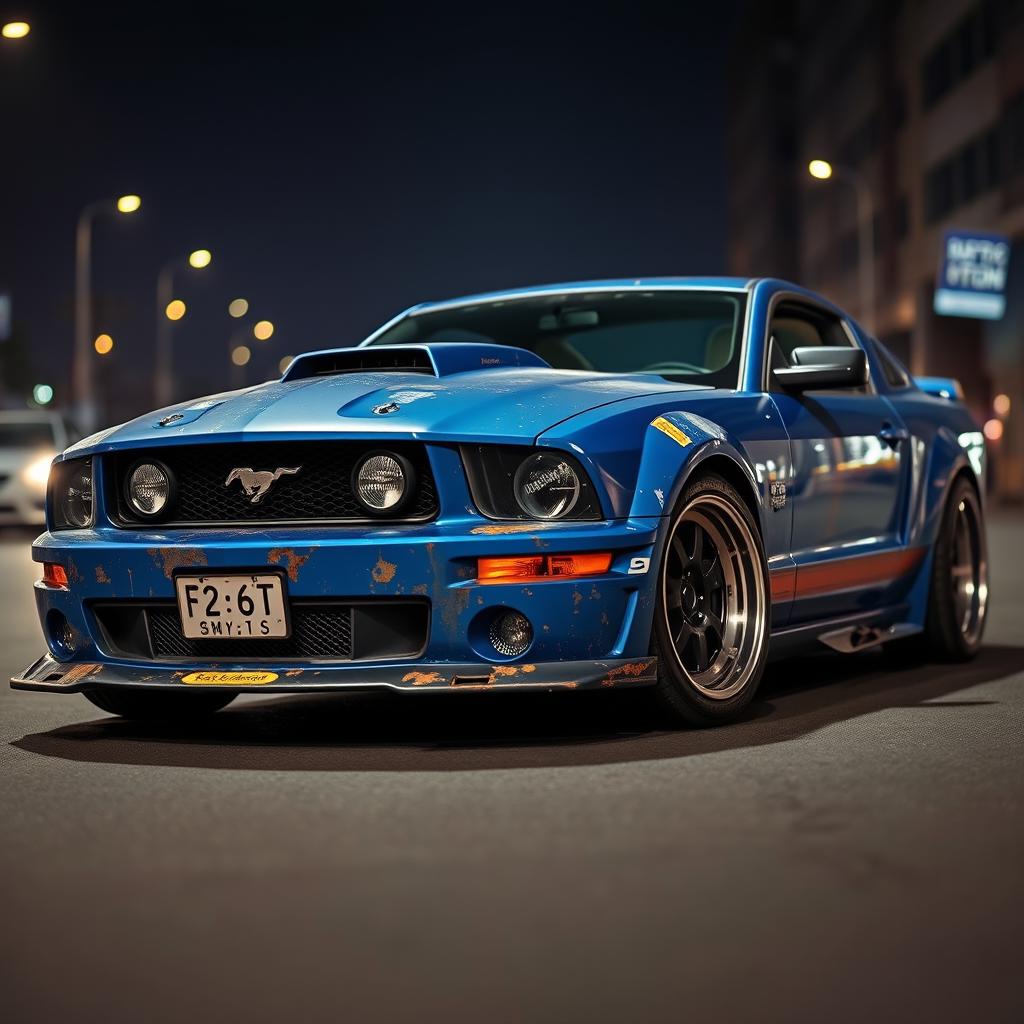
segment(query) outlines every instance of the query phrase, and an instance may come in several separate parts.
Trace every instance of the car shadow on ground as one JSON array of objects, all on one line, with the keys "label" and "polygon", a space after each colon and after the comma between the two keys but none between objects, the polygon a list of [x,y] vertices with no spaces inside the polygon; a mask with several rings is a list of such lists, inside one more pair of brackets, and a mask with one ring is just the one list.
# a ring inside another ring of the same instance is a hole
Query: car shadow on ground
[{"label": "car shadow on ground", "polygon": [[713,729],[671,729],[660,719],[644,692],[390,694],[370,693],[291,695],[245,702],[191,725],[134,723],[107,717],[26,736],[14,743],[19,749],[45,756],[94,763],[280,771],[451,771],[592,765],[678,758],[788,741],[841,721],[895,708],[964,714],[991,701],[970,698],[972,687],[1024,671],[1024,647],[990,646],[974,662],[958,665],[921,665],[900,669],[880,650],[847,658],[827,653],[770,665],[757,699],[737,723]]}]

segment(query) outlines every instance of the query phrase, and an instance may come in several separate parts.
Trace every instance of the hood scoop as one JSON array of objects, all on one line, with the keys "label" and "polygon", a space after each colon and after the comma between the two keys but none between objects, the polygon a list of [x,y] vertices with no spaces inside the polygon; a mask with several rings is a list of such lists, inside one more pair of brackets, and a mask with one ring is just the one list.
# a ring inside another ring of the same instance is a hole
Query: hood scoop
[{"label": "hood scoop", "polygon": [[300,356],[293,360],[282,379],[286,381],[360,373],[419,373],[439,378],[465,372],[506,367],[524,367],[551,368],[548,363],[535,354],[525,349],[501,345],[465,343],[442,343],[430,345],[378,346],[317,351]]}]

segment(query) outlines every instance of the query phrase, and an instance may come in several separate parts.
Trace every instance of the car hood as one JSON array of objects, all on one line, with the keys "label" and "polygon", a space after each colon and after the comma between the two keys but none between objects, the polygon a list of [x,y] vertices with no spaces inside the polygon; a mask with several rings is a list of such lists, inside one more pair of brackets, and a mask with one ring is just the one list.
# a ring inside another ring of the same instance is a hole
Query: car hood
[{"label": "car hood", "polygon": [[487,368],[440,378],[412,372],[363,372],[271,382],[250,389],[218,395],[157,411],[91,436],[68,450],[67,456],[116,448],[208,441],[233,442],[255,437],[279,441],[293,437],[383,437],[458,442],[463,441],[529,443],[556,423],[600,406],[642,396],[705,390],[709,388],[667,381],[651,374],[616,375],[540,368]]}]

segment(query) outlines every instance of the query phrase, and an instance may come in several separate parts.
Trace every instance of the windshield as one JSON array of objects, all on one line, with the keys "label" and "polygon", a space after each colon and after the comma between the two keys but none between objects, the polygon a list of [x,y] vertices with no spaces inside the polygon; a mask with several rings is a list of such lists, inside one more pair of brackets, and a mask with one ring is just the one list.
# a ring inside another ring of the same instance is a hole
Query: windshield
[{"label": "windshield", "polygon": [[41,421],[0,421],[0,448],[15,449],[53,449],[55,445],[55,438],[52,426],[49,422]]},{"label": "windshield", "polygon": [[534,352],[555,368],[616,373],[650,373],[673,379],[700,378],[700,383],[736,388],[746,294],[710,291],[661,290],[550,293],[514,299],[502,299],[410,313],[371,341],[372,345],[475,342],[517,346]]}]

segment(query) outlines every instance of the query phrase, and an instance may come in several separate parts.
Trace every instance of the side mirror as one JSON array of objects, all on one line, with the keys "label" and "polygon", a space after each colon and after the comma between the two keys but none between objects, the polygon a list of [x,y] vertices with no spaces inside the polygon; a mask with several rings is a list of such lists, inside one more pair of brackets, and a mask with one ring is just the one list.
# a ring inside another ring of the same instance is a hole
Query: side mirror
[{"label": "side mirror", "polygon": [[862,349],[848,346],[795,348],[792,353],[793,366],[774,368],[772,375],[779,385],[788,390],[803,390],[859,387],[868,382],[868,366],[865,353]]}]

